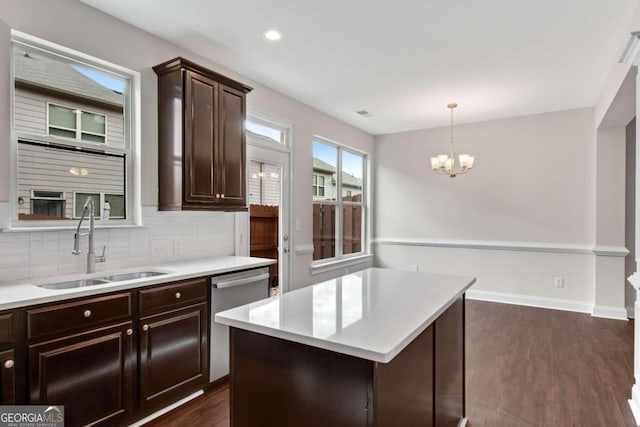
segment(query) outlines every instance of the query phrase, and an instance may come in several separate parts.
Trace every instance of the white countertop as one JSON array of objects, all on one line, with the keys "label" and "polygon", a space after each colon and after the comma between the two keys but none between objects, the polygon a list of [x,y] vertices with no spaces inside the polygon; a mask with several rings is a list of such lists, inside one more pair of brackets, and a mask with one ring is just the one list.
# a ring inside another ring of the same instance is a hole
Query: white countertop
[{"label": "white countertop", "polygon": [[366,270],[225,311],[215,314],[216,322],[246,330],[387,364],[423,331],[461,295],[474,284],[476,279],[471,277],[371,268]]},{"label": "white countertop", "polygon": [[[220,274],[228,272],[271,265],[276,260],[252,257],[226,256],[225,257],[209,258],[172,263],[133,267],[108,271],[102,271],[90,274],[79,274],[49,277],[43,279],[22,281],[0,282],[0,310],[10,309],[32,305],[101,294],[192,278]],[[126,273],[135,271],[160,271],[169,273],[163,275],[140,279],[115,282],[79,288],[55,290],[42,288],[35,286],[40,284],[99,277],[115,274]]]}]

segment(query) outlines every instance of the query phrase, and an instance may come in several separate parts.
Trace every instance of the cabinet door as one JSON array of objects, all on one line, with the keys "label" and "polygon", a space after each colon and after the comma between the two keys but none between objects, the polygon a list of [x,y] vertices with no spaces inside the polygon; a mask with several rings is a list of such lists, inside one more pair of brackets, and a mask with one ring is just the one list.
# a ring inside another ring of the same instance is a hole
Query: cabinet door
[{"label": "cabinet door", "polygon": [[143,318],[139,321],[141,325],[140,340],[140,407],[156,406],[164,406],[203,387],[207,377],[207,304],[203,303]]},{"label": "cabinet door", "polygon": [[93,330],[29,346],[29,387],[31,404],[55,404],[64,405],[66,421],[69,426],[93,424],[113,425],[130,413],[133,401],[132,396],[133,379],[132,370],[132,322],[126,322],[117,325]]},{"label": "cabinet door", "polygon": [[186,71],[185,82],[185,137],[184,146],[185,154],[184,181],[184,198],[185,205],[204,208],[216,203],[220,197],[216,190],[216,173],[215,168],[217,141],[219,131],[217,115],[218,95],[218,83],[191,71]]},{"label": "cabinet door", "polygon": [[13,350],[8,350],[0,353],[0,404],[6,405],[15,404],[16,390],[15,361],[15,355]]},{"label": "cabinet door", "polygon": [[238,206],[246,206],[245,166],[245,149],[246,145],[244,127],[244,120],[246,112],[246,98],[244,93],[220,84],[220,139],[218,155],[219,162],[218,167],[220,174],[220,192],[223,198],[221,202],[225,205]]}]

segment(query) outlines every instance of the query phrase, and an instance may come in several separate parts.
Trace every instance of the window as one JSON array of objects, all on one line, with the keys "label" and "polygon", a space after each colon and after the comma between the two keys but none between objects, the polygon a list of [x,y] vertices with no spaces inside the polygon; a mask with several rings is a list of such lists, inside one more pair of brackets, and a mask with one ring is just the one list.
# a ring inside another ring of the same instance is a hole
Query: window
[{"label": "window", "polygon": [[316,197],[324,197],[325,193],[325,177],[323,176],[314,174],[313,177],[313,196]]},{"label": "window", "polygon": [[246,128],[250,133],[261,136],[267,139],[271,142],[274,142],[280,144],[286,144],[286,138],[287,134],[286,129],[265,120],[256,117],[252,117],[246,121]]},{"label": "window", "polygon": [[365,227],[366,212],[365,198],[366,154],[355,151],[329,142],[313,140],[313,239],[314,245],[313,260],[338,259],[348,255],[362,253],[364,246],[363,238]]},{"label": "window", "polygon": [[104,114],[94,113],[50,103],[48,105],[48,128],[49,134],[62,137],[102,143],[106,142],[106,117]]},{"label": "window", "polygon": [[[32,190],[30,201],[31,199],[30,210],[31,214],[35,217],[40,217],[58,219],[64,218],[65,202],[64,196],[62,192]],[[19,201],[22,200],[24,204],[24,199],[21,197]]]},{"label": "window", "polygon": [[92,197],[94,204],[94,218],[98,218],[103,220],[118,219],[126,218],[126,213],[124,201],[125,195],[98,193],[84,193],[76,192],[74,195],[74,218],[80,218],[83,212],[85,203],[88,197]]},{"label": "window", "polygon": [[12,227],[70,227],[72,219],[80,218],[87,197],[94,196],[95,216],[104,225],[107,220],[116,220],[117,225],[133,225],[140,217],[140,177],[135,169],[139,161],[139,115],[136,110],[139,103],[139,73],[17,31],[12,30],[13,122],[15,179],[14,190],[17,197],[12,202]]}]

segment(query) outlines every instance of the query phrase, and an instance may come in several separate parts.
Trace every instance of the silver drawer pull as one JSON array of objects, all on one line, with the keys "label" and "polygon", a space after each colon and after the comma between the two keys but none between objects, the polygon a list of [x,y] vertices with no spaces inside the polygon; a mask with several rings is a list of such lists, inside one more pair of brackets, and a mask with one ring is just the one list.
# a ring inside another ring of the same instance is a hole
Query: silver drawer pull
[{"label": "silver drawer pull", "polygon": [[216,198],[220,198],[220,194],[216,194],[215,198],[216,196]]},{"label": "silver drawer pull", "polygon": [[129,328],[129,329],[126,330],[126,334],[129,336],[131,336],[133,334],[133,330]]},{"label": "silver drawer pull", "polygon": [[176,292],[175,297],[176,299],[180,299],[181,298],[181,294],[180,292]]},{"label": "silver drawer pull", "polygon": [[91,310],[85,310],[84,313],[83,312],[85,318],[89,318],[92,314]]},{"label": "silver drawer pull", "polygon": [[143,330],[144,331],[148,331],[149,327],[146,323],[145,326],[144,324],[142,328]]},{"label": "silver drawer pull", "polygon": [[221,194],[221,198],[225,198],[225,195],[223,194]]},{"label": "silver drawer pull", "polygon": [[3,365],[5,369],[10,369],[14,367],[14,360],[8,359],[10,360],[6,360]]}]

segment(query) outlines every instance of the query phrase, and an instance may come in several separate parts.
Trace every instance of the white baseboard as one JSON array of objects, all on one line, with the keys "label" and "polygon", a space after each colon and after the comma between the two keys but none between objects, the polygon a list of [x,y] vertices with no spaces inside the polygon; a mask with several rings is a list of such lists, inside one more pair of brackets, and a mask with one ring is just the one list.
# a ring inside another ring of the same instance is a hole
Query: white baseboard
[{"label": "white baseboard", "polygon": [[627,317],[627,318],[631,319],[635,319],[635,311],[633,306],[629,306],[631,307],[626,307]]},{"label": "white baseboard", "polygon": [[636,423],[636,425],[640,426],[640,390],[638,384],[634,384],[632,388],[632,395],[628,402],[634,416]]},{"label": "white baseboard", "polygon": [[593,305],[589,303],[580,301],[549,298],[496,292],[470,289],[466,294],[466,298],[470,299],[494,302],[511,304],[535,307],[568,311],[586,313],[592,314]]},{"label": "white baseboard", "polygon": [[200,390],[168,406],[159,410],[144,418],[130,425],[129,427],[140,427],[146,424],[152,420],[157,418],[174,409],[195,398],[204,394],[204,390]]},{"label": "white baseboard", "polygon": [[628,320],[627,315],[627,308],[617,307],[603,306],[593,305],[592,316],[597,317],[613,319],[622,320]]}]

